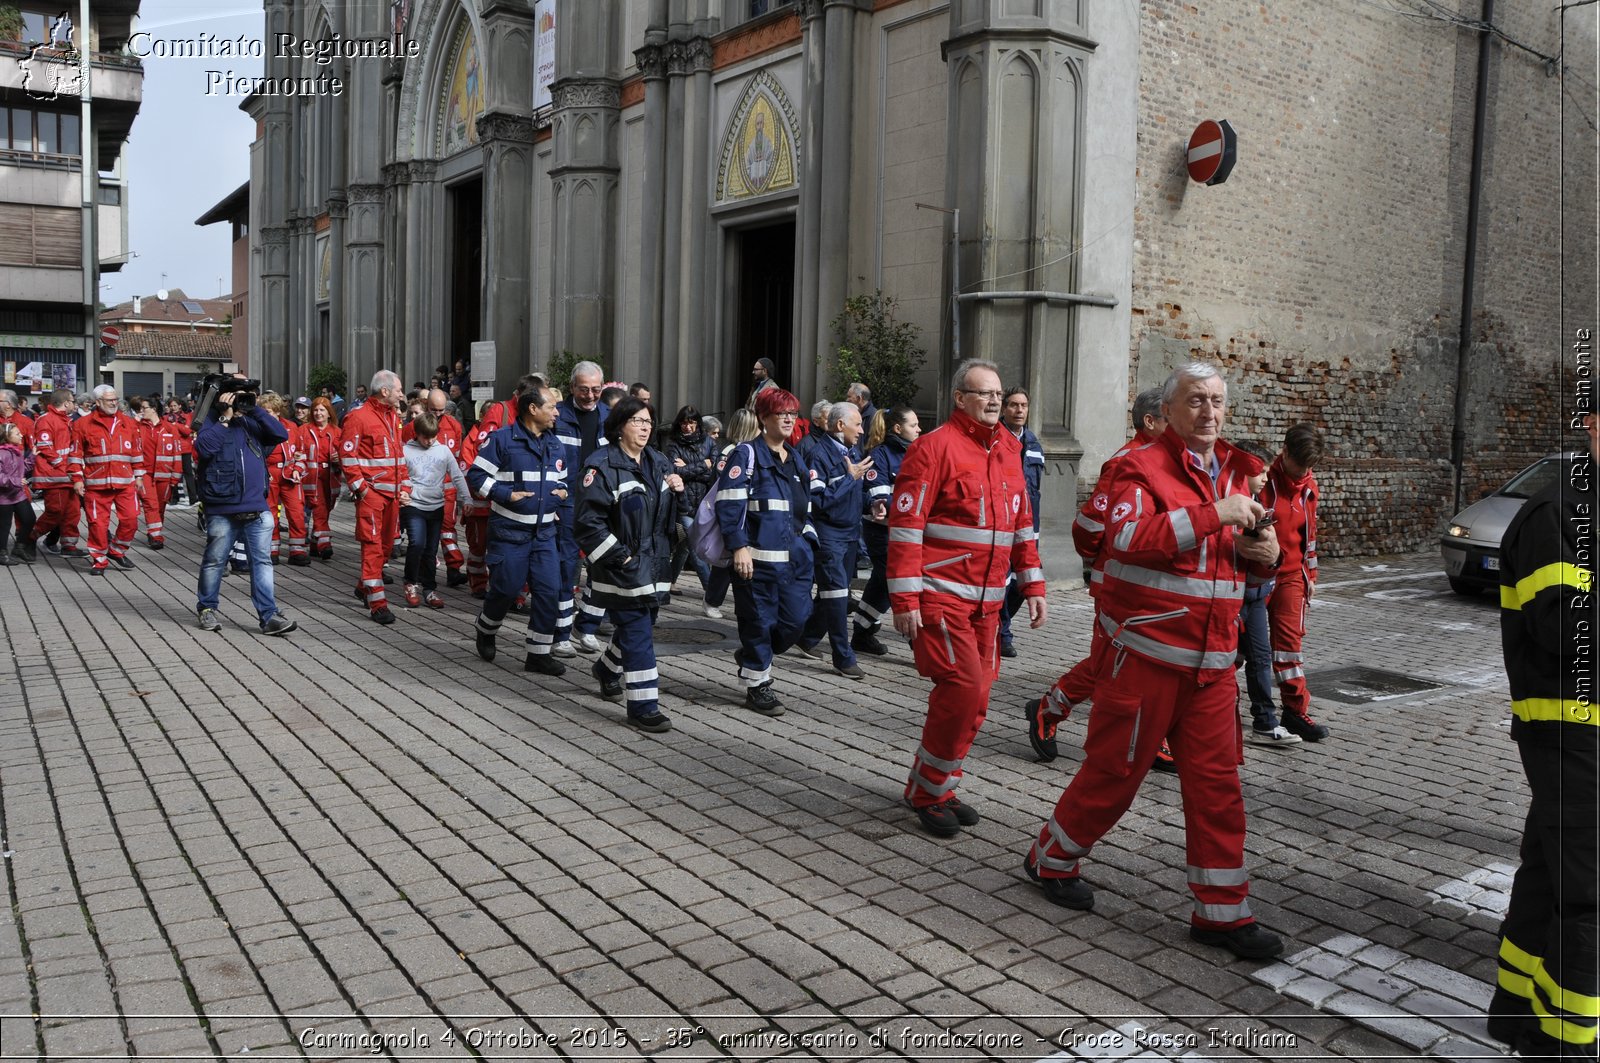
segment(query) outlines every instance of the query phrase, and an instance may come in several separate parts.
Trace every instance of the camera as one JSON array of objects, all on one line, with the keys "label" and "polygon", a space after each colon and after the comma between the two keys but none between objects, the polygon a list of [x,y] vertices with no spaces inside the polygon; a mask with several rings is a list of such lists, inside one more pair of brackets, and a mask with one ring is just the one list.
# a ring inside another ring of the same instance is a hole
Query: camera
[{"label": "camera", "polygon": [[1251,538],[1260,538],[1260,529],[1270,527],[1276,523],[1276,517],[1274,513],[1268,512],[1258,519],[1252,528],[1240,530],[1239,535]]},{"label": "camera", "polygon": [[232,393],[231,407],[235,413],[247,413],[255,407],[262,382],[258,380],[217,373],[207,375],[195,384],[190,396],[195,402],[195,421],[203,424],[220,395]]}]

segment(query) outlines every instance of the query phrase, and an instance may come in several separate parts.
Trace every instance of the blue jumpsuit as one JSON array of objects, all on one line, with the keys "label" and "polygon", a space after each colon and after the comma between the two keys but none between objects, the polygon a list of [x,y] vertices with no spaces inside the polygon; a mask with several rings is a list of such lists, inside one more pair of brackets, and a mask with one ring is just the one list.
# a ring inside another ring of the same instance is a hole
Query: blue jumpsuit
[{"label": "blue jumpsuit", "polygon": [[[562,594],[558,606],[558,642],[569,641],[574,627],[574,605],[573,590],[577,585],[581,568],[582,556],[573,533],[573,500],[570,494],[559,531]],[[578,470],[586,464],[593,450],[585,448],[578,412],[566,399],[558,403],[555,432],[566,450],[564,458],[567,469]],[[593,634],[604,618],[604,611],[588,601],[586,592],[585,599],[577,613],[576,626],[579,634]],[[599,410],[600,432],[594,451],[607,445],[603,430],[606,414],[602,406]]]},{"label": "blue jumpsuit", "polygon": [[[1027,493],[1032,508],[1034,532],[1038,532],[1041,520],[1040,501],[1045,460],[1040,442],[1031,429],[1025,427],[1018,437],[1022,447],[1022,461]],[[1014,572],[1007,584],[1007,594],[1001,615],[1000,636],[1003,645],[1008,645],[1012,642],[1011,619],[1021,607],[1023,599],[1019,583]]]},{"label": "blue jumpsuit", "polygon": [[881,502],[886,506],[891,502],[893,484],[909,445],[905,439],[892,433],[869,455],[874,465],[866,474],[863,504],[868,516],[863,522],[863,535],[872,565],[871,572],[860,599],[855,620],[856,629],[865,633],[875,632],[880,625],[882,615],[890,609],[886,575],[889,535],[887,514],[882,522],[870,519],[870,510],[875,503]]},{"label": "blue jumpsuit", "polygon": [[817,644],[825,634],[829,637],[834,667],[844,669],[856,661],[850,642],[849,589],[855,573],[866,481],[851,476],[846,462],[859,461],[859,454],[829,433],[817,436],[809,452],[813,486],[812,519],[818,538],[815,566],[816,602],[800,643],[808,648]]},{"label": "blue jumpsuit", "polygon": [[[553,430],[536,436],[518,423],[491,432],[465,474],[474,494],[491,502],[486,560],[490,568],[490,585],[475,627],[482,635],[496,636],[507,611],[526,585],[528,589],[529,620],[525,648],[530,655],[549,655],[558,629],[561,570],[558,546],[558,525],[571,506],[565,450]],[[533,496],[513,502],[509,496],[516,491],[531,491]]]},{"label": "blue jumpsuit", "polygon": [[783,463],[761,438],[737,446],[726,459],[717,487],[716,513],[728,553],[750,546],[753,556],[753,572],[749,581],[735,577],[734,594],[741,648],[736,654],[739,675],[748,689],[770,683],[772,657],[794,644],[809,616],[815,533],[809,519],[811,472],[791,447]]}]

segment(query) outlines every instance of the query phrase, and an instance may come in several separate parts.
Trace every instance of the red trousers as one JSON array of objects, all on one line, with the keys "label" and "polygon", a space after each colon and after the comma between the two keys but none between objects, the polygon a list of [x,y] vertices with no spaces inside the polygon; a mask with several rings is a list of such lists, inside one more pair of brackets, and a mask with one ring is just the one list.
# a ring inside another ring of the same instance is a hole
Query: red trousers
[{"label": "red trousers", "polygon": [[59,531],[61,548],[75,548],[78,544],[82,505],[74,489],[70,487],[50,487],[44,491],[45,509],[40,519],[36,522],[33,535],[35,540],[41,539],[53,531]]},{"label": "red trousers", "polygon": [[464,563],[464,557],[456,539],[457,514],[458,504],[454,490],[446,490],[442,510],[442,523],[440,539],[440,545],[445,558],[446,566],[449,570],[460,570]]},{"label": "red trousers", "polygon": [[1309,708],[1309,694],[1302,662],[1302,642],[1305,634],[1308,605],[1304,576],[1298,571],[1282,573],[1268,602],[1268,611],[1274,671],[1283,710],[1299,716],[1307,716]]},{"label": "red trousers", "polygon": [[1108,643],[1087,727],[1083,763],[1063,793],[1033,848],[1033,857],[1043,877],[1075,877],[1081,860],[1129,807],[1164,738],[1169,743],[1177,765],[1185,821],[1189,887],[1194,896],[1193,924],[1227,930],[1254,921],[1247,902],[1248,877],[1244,867],[1245,814],[1238,771],[1243,751],[1237,704],[1237,679],[1232,672],[1206,685],[1198,684],[1191,673],[1162,667]]},{"label": "red trousers", "polygon": [[147,534],[152,543],[164,542],[164,514],[171,497],[174,486],[174,481],[162,479],[147,484],[145,490],[137,497],[143,513]]},{"label": "red trousers", "polygon": [[272,555],[277,557],[280,538],[279,523],[279,510],[281,504],[284,521],[288,528],[291,556],[306,555],[306,535],[305,502],[301,485],[287,480],[275,472],[270,477],[268,496],[269,511],[273,516],[273,538]]},{"label": "red trousers", "polygon": [[[134,484],[110,489],[88,489],[81,504],[89,519],[88,548],[93,565],[98,568],[106,568],[109,557],[123,557],[135,538],[138,520],[138,497]],[[110,538],[110,523],[114,515],[117,523],[115,536]]]},{"label": "red trousers", "polygon": [[383,581],[383,568],[390,555],[399,520],[399,504],[397,498],[369,488],[357,502],[356,537],[361,549],[361,588],[365,595],[368,607],[374,611],[388,606]]},{"label": "red trousers", "polygon": [[486,505],[480,510],[473,508],[468,510],[465,517],[465,529],[468,548],[465,567],[469,577],[470,590],[475,593],[488,590],[489,574],[485,559],[487,550],[489,510]]},{"label": "red trousers", "polygon": [[330,473],[319,478],[312,502],[312,516],[314,541],[318,550],[331,549],[332,541],[330,527],[331,510],[337,502],[339,485]]},{"label": "red trousers", "polygon": [[1108,643],[1099,623],[1098,608],[1094,617],[1090,654],[1061,676],[1045,697],[1039,716],[1042,721],[1058,725],[1069,716],[1073,708],[1092,699],[1100,665]]},{"label": "red trousers", "polygon": [[946,802],[962,777],[962,764],[986,716],[990,690],[999,672],[998,611],[987,614],[954,610],[925,621],[913,644],[918,673],[933,680],[923,734],[906,786],[905,797],[916,808]]}]

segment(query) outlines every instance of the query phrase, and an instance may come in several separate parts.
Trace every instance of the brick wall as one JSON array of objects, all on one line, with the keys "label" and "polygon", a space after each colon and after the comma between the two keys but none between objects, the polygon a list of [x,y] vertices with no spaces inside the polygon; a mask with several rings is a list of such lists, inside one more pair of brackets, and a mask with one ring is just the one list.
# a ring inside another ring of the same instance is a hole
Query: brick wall
[{"label": "brick wall", "polygon": [[[1230,436],[1278,444],[1289,424],[1309,419],[1328,435],[1321,546],[1329,556],[1417,549],[1433,541],[1454,510],[1451,457],[1460,297],[1478,43],[1475,33],[1439,20],[1407,18],[1374,5],[1194,5],[1154,0],[1144,5],[1131,356],[1135,390],[1161,382],[1172,365],[1198,356],[1225,365],[1232,397]],[[1592,286],[1560,282],[1563,229],[1568,263],[1594,262],[1593,134],[1582,117],[1562,113],[1563,85],[1536,56],[1501,43],[1494,48],[1473,338],[1467,385],[1465,496],[1474,499],[1537,456],[1561,445],[1563,328],[1593,317]],[[1182,166],[1187,135],[1202,118],[1228,118],[1239,132],[1239,160],[1227,184],[1208,188],[1190,183]],[[1558,16],[1521,6],[1496,20],[1510,35],[1548,54],[1559,49]],[[1575,182],[1569,145],[1565,225],[1561,205],[1563,142],[1588,145],[1588,168]],[[1580,27],[1568,18],[1568,54],[1594,55],[1593,18]],[[1477,0],[1463,0],[1462,14],[1477,17]]]}]

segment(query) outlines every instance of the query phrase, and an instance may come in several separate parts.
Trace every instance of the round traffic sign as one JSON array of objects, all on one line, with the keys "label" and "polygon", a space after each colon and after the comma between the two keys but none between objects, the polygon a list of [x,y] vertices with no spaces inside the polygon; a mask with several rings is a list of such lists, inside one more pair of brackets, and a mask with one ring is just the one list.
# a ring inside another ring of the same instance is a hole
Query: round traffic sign
[{"label": "round traffic sign", "polygon": [[103,345],[111,347],[115,347],[118,343],[120,339],[120,330],[114,326],[107,326],[102,329],[100,338]]},{"label": "round traffic sign", "polygon": [[1205,120],[1196,127],[1188,142],[1187,167],[1192,179],[1206,185],[1220,184],[1226,180],[1234,165],[1236,153],[1236,136],[1228,121]]}]

